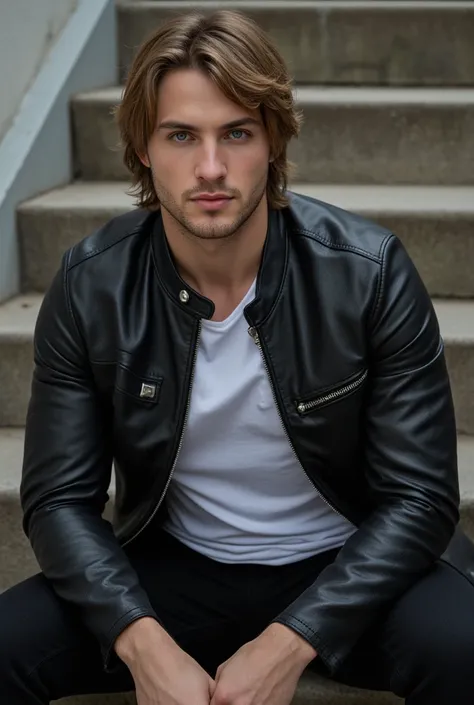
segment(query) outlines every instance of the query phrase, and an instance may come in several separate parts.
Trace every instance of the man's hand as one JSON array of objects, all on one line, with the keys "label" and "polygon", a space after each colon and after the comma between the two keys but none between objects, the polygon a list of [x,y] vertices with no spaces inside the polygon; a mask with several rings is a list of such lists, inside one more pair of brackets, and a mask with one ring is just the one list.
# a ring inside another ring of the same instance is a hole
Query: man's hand
[{"label": "man's hand", "polygon": [[209,705],[212,693],[215,686],[214,681],[198,663],[184,651],[177,644],[157,622],[151,618],[142,618],[128,627],[116,641],[116,652],[129,668],[136,686],[137,705],[191,705]]},{"label": "man's hand", "polygon": [[255,639],[245,644],[228,660],[218,667],[210,705],[284,705],[289,705],[294,695],[298,681],[305,668],[317,655],[312,646],[295,632],[284,625],[273,623]]}]

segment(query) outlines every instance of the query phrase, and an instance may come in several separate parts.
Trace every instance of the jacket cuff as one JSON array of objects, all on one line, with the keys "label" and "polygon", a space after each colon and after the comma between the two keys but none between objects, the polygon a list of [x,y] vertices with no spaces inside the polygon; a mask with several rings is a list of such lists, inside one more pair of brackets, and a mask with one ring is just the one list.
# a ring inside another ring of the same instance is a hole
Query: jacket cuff
[{"label": "jacket cuff", "polygon": [[292,629],[308,642],[317,651],[317,658],[321,659],[331,675],[335,674],[341,664],[340,659],[331,651],[327,647],[322,641],[320,635],[315,632],[309,625],[293,615],[283,613],[271,621],[274,623],[280,623]]},{"label": "jacket cuff", "polygon": [[119,635],[132,623],[143,617],[151,617],[159,622],[157,615],[152,609],[145,609],[141,607],[139,608],[134,608],[127,612],[113,625],[106,638],[106,643],[101,647],[104,669],[107,673],[115,673],[124,665],[122,661],[118,656],[114,648],[115,642]]}]

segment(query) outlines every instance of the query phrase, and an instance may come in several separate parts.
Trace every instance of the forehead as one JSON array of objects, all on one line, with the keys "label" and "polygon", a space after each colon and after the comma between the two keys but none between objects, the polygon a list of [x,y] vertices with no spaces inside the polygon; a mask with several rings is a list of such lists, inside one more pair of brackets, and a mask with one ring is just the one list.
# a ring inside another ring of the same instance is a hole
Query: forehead
[{"label": "forehead", "polygon": [[157,121],[178,120],[195,124],[222,124],[238,117],[249,116],[261,121],[259,111],[246,108],[230,100],[219,88],[214,81],[203,72],[196,69],[186,69],[170,70],[162,79],[158,92]]}]

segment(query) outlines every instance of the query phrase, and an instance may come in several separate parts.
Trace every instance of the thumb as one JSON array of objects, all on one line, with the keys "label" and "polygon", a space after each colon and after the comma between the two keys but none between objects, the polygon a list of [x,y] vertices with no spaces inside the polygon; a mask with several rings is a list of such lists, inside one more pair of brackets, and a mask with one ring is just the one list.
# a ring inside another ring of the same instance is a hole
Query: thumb
[{"label": "thumb", "polygon": [[209,678],[209,693],[211,700],[213,696],[216,689],[216,685],[217,685],[215,680],[211,678]]}]

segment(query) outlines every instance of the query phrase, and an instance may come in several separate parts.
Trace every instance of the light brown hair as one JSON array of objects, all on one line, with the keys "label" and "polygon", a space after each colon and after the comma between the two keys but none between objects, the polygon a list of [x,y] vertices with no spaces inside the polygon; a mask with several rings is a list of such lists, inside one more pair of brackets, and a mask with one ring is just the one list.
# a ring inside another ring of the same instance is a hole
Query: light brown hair
[{"label": "light brown hair", "polygon": [[212,79],[227,98],[247,109],[259,109],[268,136],[272,161],[269,165],[267,195],[270,208],[279,209],[289,204],[284,193],[293,165],[287,160],[287,145],[291,138],[298,135],[302,118],[294,103],[291,80],[282,57],[267,35],[253,20],[237,11],[222,10],[209,14],[194,12],[177,16],[159,28],[141,46],[131,66],[121,103],[115,110],[124,151],[124,162],[132,175],[133,193],[138,199],[137,205],[154,210],[160,206],[154,187],[151,170],[142,164],[137,154],[146,155],[148,142],[155,128],[160,81],[166,72],[178,68],[192,68],[202,70]]}]

